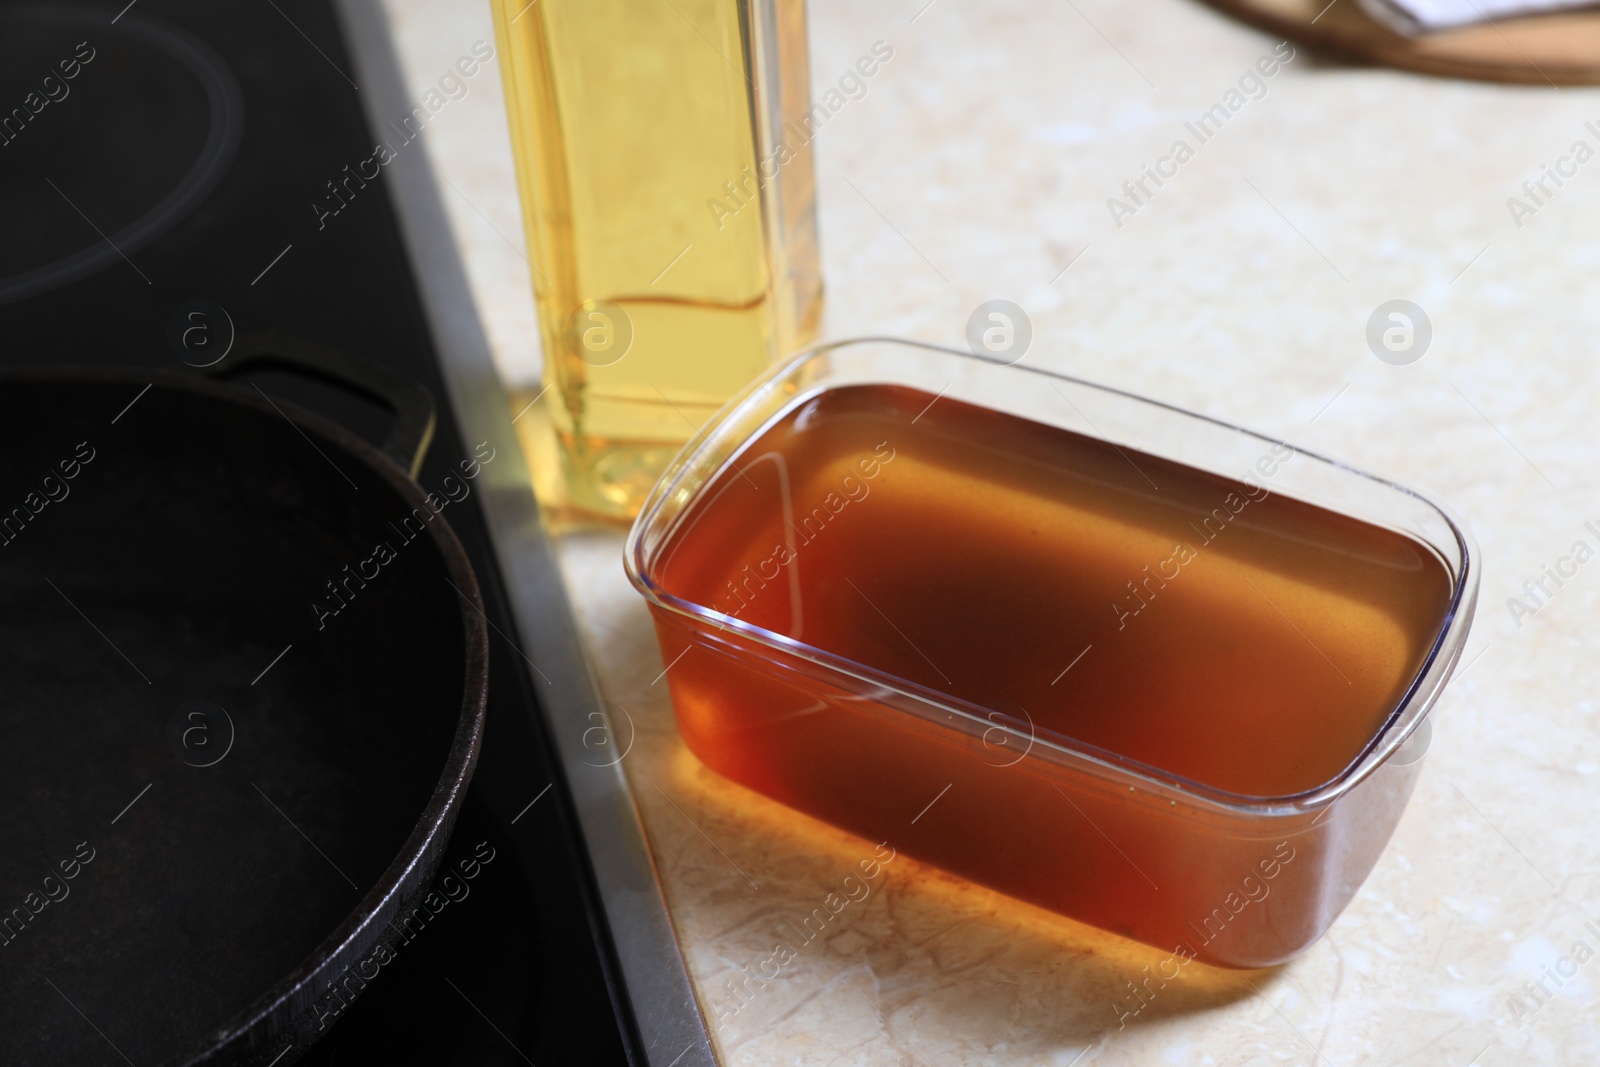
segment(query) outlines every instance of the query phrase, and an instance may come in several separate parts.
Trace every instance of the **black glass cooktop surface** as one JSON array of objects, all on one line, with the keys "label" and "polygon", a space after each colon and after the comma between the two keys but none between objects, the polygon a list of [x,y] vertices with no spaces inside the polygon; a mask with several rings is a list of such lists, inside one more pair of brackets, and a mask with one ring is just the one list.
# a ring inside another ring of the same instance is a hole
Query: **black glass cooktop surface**
[{"label": "black glass cooktop surface", "polygon": [[[413,150],[401,129],[375,138],[363,114],[357,76],[329,0],[137,0],[132,4],[0,2],[0,365],[108,364],[176,370],[209,362],[236,336],[272,330],[374,359],[423,383],[440,400],[438,433],[418,481],[432,486],[473,451],[444,401],[444,384],[382,175],[360,176],[380,139],[397,151]],[[446,903],[357,999],[325,1011],[326,1036],[299,1062],[320,1065],[374,1063],[480,1064],[641,1063],[589,869],[522,654],[505,635],[515,632],[482,517],[470,499],[449,514],[479,579],[493,633],[487,729],[478,769],[443,863],[455,870],[465,861],[477,874],[440,890]],[[276,399],[304,405],[377,442],[388,430],[386,412],[334,388],[268,370],[248,377]]]}]

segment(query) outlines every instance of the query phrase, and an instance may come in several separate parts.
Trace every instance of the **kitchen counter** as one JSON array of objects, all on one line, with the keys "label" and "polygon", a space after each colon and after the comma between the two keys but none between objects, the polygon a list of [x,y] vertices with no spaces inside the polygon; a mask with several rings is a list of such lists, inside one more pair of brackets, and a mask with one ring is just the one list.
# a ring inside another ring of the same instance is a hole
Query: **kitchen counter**
[{"label": "kitchen counter", "polygon": [[[1483,567],[1480,611],[1462,666],[1434,712],[1435,735],[1421,782],[1396,835],[1356,900],[1315,947],[1283,968],[1249,973],[1189,968],[1138,1011],[1126,982],[1164,955],[1010,900],[898,856],[810,942],[783,932],[819,907],[874,845],[805,818],[709,773],[680,743],[648,615],[621,572],[621,530],[563,530],[559,550],[623,760],[704,1015],[724,1064],[1373,1064],[1591,1064],[1600,1045],[1600,843],[1588,833],[1600,777],[1594,685],[1600,534],[1594,419],[1600,306],[1581,295],[1600,268],[1599,162],[1532,199],[1521,187],[1584,141],[1600,149],[1600,92],[1478,85],[1340,65],[1300,50],[1265,78],[1240,80],[1279,43],[1188,0],[873,4],[812,0],[813,85],[819,93],[881,39],[894,57],[822,130],[816,142],[829,337],[883,332],[960,345],[971,310],[996,296],[1022,305],[1035,331],[1027,360],[1259,429],[1414,486],[1456,507],[1477,535]],[[538,344],[498,76],[490,64],[432,117],[424,134],[502,373],[515,384],[538,381]],[[476,41],[493,41],[486,3],[387,0],[411,86],[419,100]],[[1391,299],[1413,300],[1430,317],[1433,341],[1419,362],[1395,367],[1368,350],[1368,317]],[[796,951],[772,978],[760,968],[783,936]],[[1536,599],[1524,591],[1549,565],[1567,573]],[[1229,116],[1196,136],[1189,126],[1220,101]],[[1147,164],[1169,175],[1130,194]]]}]

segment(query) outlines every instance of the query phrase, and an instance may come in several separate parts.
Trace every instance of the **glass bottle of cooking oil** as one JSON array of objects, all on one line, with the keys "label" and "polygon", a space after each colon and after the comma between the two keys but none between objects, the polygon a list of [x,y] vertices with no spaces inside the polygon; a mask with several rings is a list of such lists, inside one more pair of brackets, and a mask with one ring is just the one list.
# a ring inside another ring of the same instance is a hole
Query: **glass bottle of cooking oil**
[{"label": "glass bottle of cooking oil", "polygon": [[535,421],[549,425],[565,504],[581,512],[630,519],[670,457],[718,408],[773,360],[814,338],[821,310],[804,0],[493,0],[545,361],[545,394]]}]

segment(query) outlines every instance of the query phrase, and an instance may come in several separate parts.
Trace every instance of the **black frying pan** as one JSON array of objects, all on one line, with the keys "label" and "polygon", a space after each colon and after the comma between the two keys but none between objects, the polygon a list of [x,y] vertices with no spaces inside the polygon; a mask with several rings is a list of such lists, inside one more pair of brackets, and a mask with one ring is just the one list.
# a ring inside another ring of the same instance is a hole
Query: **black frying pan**
[{"label": "black frying pan", "polygon": [[81,369],[0,373],[0,1064],[291,1064],[427,922],[431,881],[476,760],[486,697],[487,639],[475,581],[447,518],[471,487],[472,461],[429,496],[411,479],[433,430],[432,400],[408,380],[329,352],[271,340],[242,342],[222,367],[284,360],[378,398],[398,414],[394,435],[381,451],[323,419],[277,404],[255,389],[172,375]]}]

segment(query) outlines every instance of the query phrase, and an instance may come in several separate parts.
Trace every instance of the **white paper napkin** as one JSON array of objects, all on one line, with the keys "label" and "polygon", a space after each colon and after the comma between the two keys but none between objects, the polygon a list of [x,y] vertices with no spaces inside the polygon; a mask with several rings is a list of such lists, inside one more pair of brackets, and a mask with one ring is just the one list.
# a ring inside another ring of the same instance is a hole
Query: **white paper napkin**
[{"label": "white paper napkin", "polygon": [[1596,6],[1597,0],[1358,0],[1364,11],[1402,33],[1413,35],[1478,23],[1503,20],[1523,16]]}]

